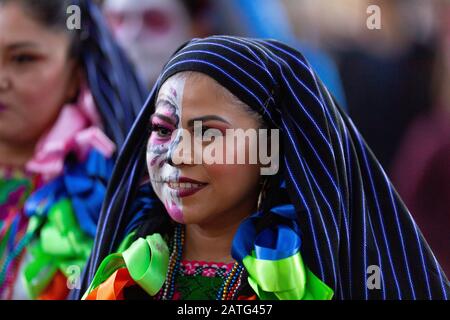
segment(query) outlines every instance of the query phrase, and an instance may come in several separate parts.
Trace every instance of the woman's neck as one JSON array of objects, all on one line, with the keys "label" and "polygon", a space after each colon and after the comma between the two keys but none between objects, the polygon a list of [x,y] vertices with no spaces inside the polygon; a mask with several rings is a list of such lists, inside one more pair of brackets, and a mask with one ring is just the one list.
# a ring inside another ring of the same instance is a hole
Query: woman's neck
[{"label": "woman's neck", "polygon": [[193,261],[217,262],[228,263],[233,261],[231,254],[232,242],[235,234],[241,222],[252,212],[256,209],[252,206],[238,213],[234,210],[233,214],[225,214],[221,217],[229,217],[229,219],[216,219],[214,223],[205,225],[191,224],[186,225],[185,242],[183,250],[183,259]]},{"label": "woman's neck", "polygon": [[183,259],[192,261],[221,262],[227,263],[232,261],[231,252],[231,243],[238,226],[233,227],[229,226],[226,229],[214,231],[203,229],[197,225],[186,225],[185,246],[183,253]]},{"label": "woman's neck", "polygon": [[24,168],[26,164],[32,157],[34,153],[34,144],[26,145],[14,145],[5,143],[0,140],[0,165],[9,167]]}]

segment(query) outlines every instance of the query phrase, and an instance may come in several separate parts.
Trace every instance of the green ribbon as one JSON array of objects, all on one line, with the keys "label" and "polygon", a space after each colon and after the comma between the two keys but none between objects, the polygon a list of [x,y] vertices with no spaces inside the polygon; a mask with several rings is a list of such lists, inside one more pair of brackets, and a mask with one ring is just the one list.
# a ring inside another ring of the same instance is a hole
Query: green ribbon
[{"label": "green ribbon", "polygon": [[82,231],[78,223],[70,201],[67,199],[62,199],[53,206],[50,210],[47,218],[40,231],[40,236],[34,241],[29,249],[33,259],[25,266],[24,273],[25,285],[31,298],[36,298],[49,284],[58,270],[62,272],[66,277],[70,276],[70,266],[77,266],[81,271],[89,256],[94,241]]},{"label": "green ribbon", "polygon": [[255,251],[252,255],[248,255],[243,259],[243,263],[249,275],[248,280],[249,284],[261,300],[328,300],[332,298],[333,294],[333,290],[313,274],[305,264],[304,265],[300,252],[294,255],[280,260],[264,260],[255,258]]},{"label": "green ribbon", "polygon": [[[99,267],[89,288],[83,297],[84,300],[91,291],[107,280],[115,271],[121,268],[127,268],[132,279],[142,287],[149,295],[153,296],[157,294],[164,284],[168,268],[169,260],[169,250],[167,245],[160,234],[153,234],[145,238],[140,238],[133,242],[127,249],[122,252],[111,254],[104,259]],[[131,240],[134,234],[128,236],[119,248],[123,250]]]}]

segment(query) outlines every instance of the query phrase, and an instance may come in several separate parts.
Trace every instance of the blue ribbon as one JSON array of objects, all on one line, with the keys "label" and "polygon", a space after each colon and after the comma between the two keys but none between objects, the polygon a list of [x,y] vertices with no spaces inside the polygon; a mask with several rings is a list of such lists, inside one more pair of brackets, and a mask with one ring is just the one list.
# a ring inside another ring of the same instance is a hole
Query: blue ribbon
[{"label": "blue ribbon", "polygon": [[232,257],[241,263],[246,256],[251,255],[253,251],[258,259],[269,260],[277,260],[289,257],[300,251],[301,244],[300,229],[296,220],[296,215],[295,208],[290,204],[276,206],[270,210],[272,214],[277,215],[286,219],[285,223],[278,224],[264,229],[257,234],[256,228],[256,224],[263,216],[263,212],[258,212],[248,218],[242,222],[235,235],[232,246]]},{"label": "blue ribbon", "polygon": [[262,231],[255,240],[255,253],[257,259],[268,260],[280,260],[291,256],[299,252],[301,243],[300,236],[290,228],[284,225],[280,225],[275,228],[268,228]]},{"label": "blue ribbon", "polygon": [[45,217],[53,205],[63,198],[69,198],[75,213],[78,222],[82,230],[91,237],[95,237],[97,223],[103,199],[106,193],[106,183],[112,171],[113,163],[111,159],[107,159],[94,149],[89,152],[88,157],[84,163],[77,163],[69,162],[65,165],[63,175],[62,175],[33,193],[26,202],[24,207],[25,213],[28,217],[37,216]]},{"label": "blue ribbon", "polygon": [[152,196],[152,189],[149,183],[144,184],[146,185],[141,186],[134,202],[131,211],[133,219],[128,223],[124,233],[125,236],[129,234],[135,230],[141,223],[145,218],[145,216],[149,215],[156,201]]},{"label": "blue ribbon", "polygon": [[102,204],[106,191],[107,182],[112,171],[113,164],[112,160],[106,158],[95,150],[92,150],[84,163],[71,166],[69,165],[63,177],[65,188],[68,196],[71,200],[75,214],[82,230],[92,237],[95,237],[97,225]]},{"label": "blue ribbon", "polygon": [[57,202],[58,199],[62,197],[62,189],[61,182],[59,178],[57,178],[34,192],[26,201],[24,205],[24,212],[28,217],[35,216],[46,216],[52,205]]}]

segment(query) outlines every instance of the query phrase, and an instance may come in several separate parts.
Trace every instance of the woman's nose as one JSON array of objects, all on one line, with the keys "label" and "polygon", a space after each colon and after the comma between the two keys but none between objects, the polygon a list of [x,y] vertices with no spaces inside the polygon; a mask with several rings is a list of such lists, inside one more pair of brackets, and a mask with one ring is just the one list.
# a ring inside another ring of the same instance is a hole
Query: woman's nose
[{"label": "woman's nose", "polygon": [[6,91],[11,88],[12,84],[12,83],[9,77],[0,69],[0,92],[2,92]]},{"label": "woman's nose", "polygon": [[180,129],[176,136],[174,141],[169,149],[168,156],[168,163],[173,166],[194,165],[193,157],[192,138],[190,132],[184,129]]}]

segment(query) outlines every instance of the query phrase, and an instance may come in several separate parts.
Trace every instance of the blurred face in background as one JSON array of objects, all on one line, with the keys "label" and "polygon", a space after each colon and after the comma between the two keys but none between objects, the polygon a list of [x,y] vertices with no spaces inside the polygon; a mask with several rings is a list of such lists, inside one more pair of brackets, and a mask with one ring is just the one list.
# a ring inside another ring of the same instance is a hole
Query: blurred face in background
[{"label": "blurred face in background", "polygon": [[0,150],[0,163],[8,164],[14,156],[14,152],[7,154],[6,150],[28,149],[32,156],[36,142],[52,125],[60,112],[62,105],[76,93],[77,87],[75,72],[76,63],[69,58],[70,38],[65,32],[50,29],[43,25],[28,14],[17,2],[12,1],[0,6]]},{"label": "blurred face in background", "polygon": [[190,24],[190,18],[187,11],[181,1],[177,0],[106,0],[104,4],[104,11],[112,30],[118,41],[125,50],[141,75],[148,85],[153,85],[163,66],[170,56],[177,48],[191,37]]}]

